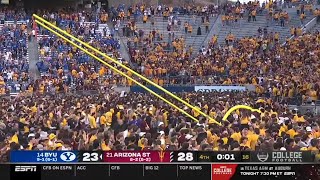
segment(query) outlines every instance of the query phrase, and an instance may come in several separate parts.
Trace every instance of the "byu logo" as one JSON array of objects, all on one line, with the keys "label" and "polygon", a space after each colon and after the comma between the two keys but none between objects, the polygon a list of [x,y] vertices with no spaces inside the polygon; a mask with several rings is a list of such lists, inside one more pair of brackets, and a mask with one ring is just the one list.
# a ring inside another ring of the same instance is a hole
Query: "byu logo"
[{"label": "byu logo", "polygon": [[72,152],[65,152],[61,154],[60,157],[62,161],[68,162],[72,161],[76,159],[76,155]]}]

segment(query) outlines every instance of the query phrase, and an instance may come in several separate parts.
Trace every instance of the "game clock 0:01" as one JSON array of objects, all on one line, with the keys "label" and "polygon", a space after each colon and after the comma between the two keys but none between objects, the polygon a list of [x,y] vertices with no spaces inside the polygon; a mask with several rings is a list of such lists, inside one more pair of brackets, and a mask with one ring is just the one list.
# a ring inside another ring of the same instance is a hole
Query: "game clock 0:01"
[{"label": "game clock 0:01", "polygon": [[232,152],[228,153],[224,153],[220,152],[218,153],[216,153],[214,157],[214,161],[217,162],[222,162],[237,161],[238,159],[238,158],[237,154]]}]

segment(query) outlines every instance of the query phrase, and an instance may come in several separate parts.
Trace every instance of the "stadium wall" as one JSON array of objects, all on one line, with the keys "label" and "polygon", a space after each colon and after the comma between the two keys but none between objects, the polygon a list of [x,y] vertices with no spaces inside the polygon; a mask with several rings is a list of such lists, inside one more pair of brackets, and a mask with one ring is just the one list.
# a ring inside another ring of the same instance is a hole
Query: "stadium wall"
[{"label": "stadium wall", "polygon": [[[162,87],[171,92],[193,92],[194,90],[194,86],[164,86]],[[139,86],[131,86],[130,89],[131,92],[148,92]],[[157,93],[163,93],[162,91],[157,88],[153,86],[147,86],[148,88]]]},{"label": "stadium wall", "polygon": [[244,86],[195,86],[194,89],[194,91],[199,92],[203,92],[220,91],[246,91],[246,87]]},{"label": "stadium wall", "polygon": [[[198,92],[202,92],[221,91],[242,91],[251,90],[244,86],[218,86],[220,85],[212,86],[183,86],[176,85],[172,86],[164,86],[162,87],[171,92],[194,92],[194,91]],[[142,88],[138,86],[131,86],[130,89],[131,92],[148,92]],[[146,86],[155,92],[158,93],[163,93],[162,91],[157,88],[153,86]]]},{"label": "stadium wall", "polygon": [[[140,3],[144,3],[148,5],[166,4],[167,5],[179,6],[187,4],[200,4],[213,4],[219,1],[215,0],[129,0],[131,1],[125,0],[108,0],[109,4],[109,7],[113,6],[117,6],[121,4],[131,5],[134,4]],[[219,3],[221,3],[225,1],[226,0],[220,0]]]},{"label": "stadium wall", "polygon": [[314,114],[317,115],[319,115],[320,113],[320,107],[318,103],[318,105],[316,104],[314,105],[300,105],[302,106],[294,105],[289,105],[288,108],[290,110],[298,109],[299,112],[303,114],[304,114],[308,111],[309,111]]},{"label": "stadium wall", "polygon": [[142,3],[142,2],[146,4],[157,4],[157,0],[143,0],[145,1],[139,0],[129,0],[131,1],[125,0],[108,0],[109,4],[109,7],[113,6],[115,7],[121,4],[130,5],[136,4],[138,3]]}]

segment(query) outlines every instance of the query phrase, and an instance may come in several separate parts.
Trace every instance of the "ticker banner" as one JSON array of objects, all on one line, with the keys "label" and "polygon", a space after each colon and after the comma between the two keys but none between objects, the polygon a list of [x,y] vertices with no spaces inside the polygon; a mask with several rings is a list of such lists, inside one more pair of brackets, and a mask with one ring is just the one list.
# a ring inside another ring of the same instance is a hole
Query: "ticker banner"
[{"label": "ticker banner", "polygon": [[50,180],[93,179],[120,179],[159,180],[167,179],[170,180],[187,180],[191,179],[212,180],[252,180],[262,179],[267,180],[271,180],[276,179],[287,180],[314,180],[319,179],[320,173],[320,164],[263,164],[249,164],[251,163],[239,164],[232,163],[224,164],[203,164],[199,163],[185,164],[161,164],[157,163],[139,164],[131,163],[129,164],[10,164],[12,165],[6,164],[0,167],[1,180],[17,179]]}]

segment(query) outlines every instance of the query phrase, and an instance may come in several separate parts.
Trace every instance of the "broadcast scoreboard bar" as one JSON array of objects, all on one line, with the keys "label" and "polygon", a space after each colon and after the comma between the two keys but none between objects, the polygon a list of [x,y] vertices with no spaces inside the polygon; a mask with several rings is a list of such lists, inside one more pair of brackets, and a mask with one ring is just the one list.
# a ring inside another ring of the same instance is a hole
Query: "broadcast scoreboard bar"
[{"label": "broadcast scoreboard bar", "polygon": [[128,178],[134,180],[169,180],[180,179],[186,180],[190,179],[195,180],[201,178],[201,180],[211,180],[244,179],[258,179],[261,177],[269,177],[266,179],[291,179],[297,177],[304,179],[319,179],[320,171],[320,164],[317,164],[316,159],[317,154],[308,151],[300,152],[287,152],[283,151],[275,152],[238,152],[234,151],[228,152],[186,152],[178,151],[174,152],[164,151],[111,151],[103,152],[97,151],[93,152],[73,151],[13,151],[10,155],[10,164],[4,164],[0,166],[0,170],[1,180],[29,179],[36,180],[62,180],[83,179],[88,180],[101,179],[123,179]]},{"label": "broadcast scoreboard bar", "polygon": [[286,151],[263,152],[257,151],[227,151],[223,152],[213,151],[205,151],[201,152],[195,151],[189,152],[175,151],[171,152],[167,151],[108,151],[104,152],[100,151],[89,152],[79,151],[12,151],[10,155],[10,162],[15,163],[52,163],[93,162],[97,162],[120,163],[118,162],[127,163],[131,163],[176,162],[182,162],[186,163],[197,162],[213,162],[217,163],[222,162],[263,162],[286,163],[313,163],[316,155],[309,151],[288,152]]}]

